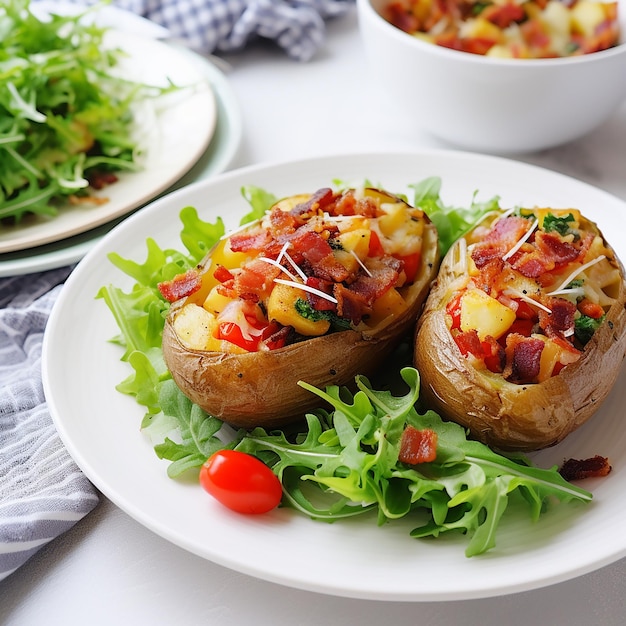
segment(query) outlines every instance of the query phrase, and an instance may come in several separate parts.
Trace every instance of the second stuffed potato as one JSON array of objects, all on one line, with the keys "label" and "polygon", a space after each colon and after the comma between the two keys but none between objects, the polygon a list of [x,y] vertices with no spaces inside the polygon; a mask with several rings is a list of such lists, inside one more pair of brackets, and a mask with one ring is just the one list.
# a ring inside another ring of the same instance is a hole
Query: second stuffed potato
[{"label": "second stuffed potato", "polygon": [[623,266],[594,223],[574,209],[561,210],[538,208],[492,215],[455,244],[446,255],[417,327],[414,360],[422,379],[421,398],[443,416],[467,427],[475,438],[500,449],[528,451],[553,446],[587,420],[597,410],[616,381],[626,350],[626,301]]},{"label": "second stuffed potato", "polygon": [[357,373],[370,376],[414,324],[439,266],[437,231],[423,211],[384,191],[368,188],[338,192],[328,189],[284,199],[271,208],[262,220],[222,240],[197,269],[162,286],[162,292],[173,302],[163,332],[163,358],[178,386],[194,403],[233,426],[248,428],[280,426],[301,417],[316,405],[316,397],[296,384],[300,380],[319,387],[350,384]]}]

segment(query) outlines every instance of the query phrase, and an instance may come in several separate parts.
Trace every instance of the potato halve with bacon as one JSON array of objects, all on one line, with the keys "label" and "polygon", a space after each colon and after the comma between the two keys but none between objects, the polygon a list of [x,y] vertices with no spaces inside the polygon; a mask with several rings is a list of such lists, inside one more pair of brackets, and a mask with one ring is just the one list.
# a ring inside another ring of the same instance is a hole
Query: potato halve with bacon
[{"label": "potato halve with bacon", "polygon": [[371,375],[406,333],[411,332],[439,266],[438,232],[423,211],[384,191],[371,188],[334,191],[325,187],[312,194],[292,196],[277,202],[259,221],[222,239],[196,269],[161,286],[161,291],[172,303],[163,333],[163,357],[177,385],[197,405],[235,427],[276,427],[296,420],[318,403],[316,397],[296,384],[301,380],[319,387],[351,384],[356,374]]},{"label": "potato halve with bacon", "polygon": [[467,427],[475,438],[500,449],[527,451],[553,446],[586,421],[600,407],[616,380],[626,351],[626,303],[623,265],[595,225],[574,209],[533,208],[490,214],[447,252],[416,328],[414,360],[422,378],[421,399],[443,416]]}]

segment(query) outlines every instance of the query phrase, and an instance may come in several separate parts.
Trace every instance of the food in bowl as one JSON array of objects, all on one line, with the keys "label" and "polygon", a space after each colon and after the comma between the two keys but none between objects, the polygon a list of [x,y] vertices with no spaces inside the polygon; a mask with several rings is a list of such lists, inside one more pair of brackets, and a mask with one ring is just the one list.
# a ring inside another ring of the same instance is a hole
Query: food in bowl
[{"label": "food in bowl", "polygon": [[163,356],[177,386],[197,405],[231,425],[245,428],[278,426],[298,419],[316,404],[316,398],[296,384],[301,380],[320,387],[351,384],[357,374],[371,375],[414,324],[439,265],[438,232],[425,213],[384,190],[370,188],[335,191],[325,188],[311,194],[294,195],[277,202],[260,220],[222,239],[197,268],[160,285],[161,292],[172,302],[163,333]]},{"label": "food in bowl", "polygon": [[626,82],[620,78],[626,73],[626,10],[626,0],[619,0],[620,44],[595,53],[543,59],[518,59],[466,53],[425,42],[393,26],[384,16],[389,0],[357,0],[359,25],[371,74],[380,86],[379,97],[387,100],[386,107],[400,115],[409,140],[416,140],[415,131],[422,131],[463,149],[511,155],[552,148],[583,137],[608,120],[622,105],[626,96]]},{"label": "food in bowl", "polygon": [[384,16],[396,27],[427,42],[459,51],[502,58],[553,58],[586,54],[608,49],[618,44],[620,32],[617,16],[617,2],[601,2],[593,0],[575,0],[568,2],[557,0],[529,0],[525,1],[505,0],[488,1],[456,0],[393,0],[385,6]]},{"label": "food in bowl", "polygon": [[487,218],[456,243],[446,254],[417,326],[414,359],[422,378],[422,397],[425,403],[445,417],[466,426],[477,440],[504,450],[534,450],[554,445],[582,424],[598,409],[617,379],[626,349],[626,298],[623,266],[595,224],[573,209],[534,208],[503,212]]}]

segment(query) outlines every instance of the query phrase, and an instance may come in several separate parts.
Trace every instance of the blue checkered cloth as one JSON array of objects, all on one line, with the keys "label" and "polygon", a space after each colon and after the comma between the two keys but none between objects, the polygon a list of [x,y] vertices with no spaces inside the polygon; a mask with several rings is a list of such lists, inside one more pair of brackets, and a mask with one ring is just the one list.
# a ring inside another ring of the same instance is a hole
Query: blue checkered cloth
[{"label": "blue checkered cloth", "polygon": [[250,41],[259,37],[274,40],[292,58],[299,61],[307,61],[312,58],[324,42],[326,33],[325,20],[345,13],[353,4],[353,0],[111,0],[113,5],[144,17],[168,29],[172,36],[185,41],[190,48],[203,53],[228,52],[242,49]]}]

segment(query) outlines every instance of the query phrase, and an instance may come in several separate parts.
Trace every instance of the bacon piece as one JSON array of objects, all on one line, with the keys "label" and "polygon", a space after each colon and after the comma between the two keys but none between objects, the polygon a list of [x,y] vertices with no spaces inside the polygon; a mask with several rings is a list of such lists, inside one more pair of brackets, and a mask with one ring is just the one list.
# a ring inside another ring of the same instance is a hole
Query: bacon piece
[{"label": "bacon piece", "polygon": [[577,308],[575,304],[562,298],[553,297],[545,298],[543,302],[551,311],[550,315],[544,310],[539,310],[539,326],[543,329],[547,336],[558,336],[565,337],[564,332],[573,330]]},{"label": "bacon piece", "polygon": [[590,458],[580,460],[571,458],[564,462],[563,466],[558,471],[564,479],[568,481],[578,480],[593,477],[602,477],[606,476],[611,472],[612,468],[609,462],[608,458],[597,455]]},{"label": "bacon piece", "polygon": [[214,278],[220,282],[220,283],[224,283],[234,278],[233,274],[227,268],[222,265],[218,265],[213,273]]},{"label": "bacon piece", "polygon": [[495,259],[501,260],[508,250],[508,248],[505,244],[498,242],[489,242],[478,244],[473,250],[471,256],[474,263],[478,269],[483,269],[487,264]]},{"label": "bacon piece", "polygon": [[271,241],[271,235],[267,230],[263,229],[264,230],[256,231],[249,233],[235,233],[229,238],[230,248],[235,252],[262,251]]},{"label": "bacon piece", "polygon": [[374,301],[382,296],[390,289],[395,286],[399,278],[402,262],[390,256],[375,260],[378,262],[368,264],[368,268],[370,275],[364,274],[360,275],[349,287],[351,291],[360,295],[371,305]]},{"label": "bacon piece", "polygon": [[530,338],[514,333],[507,335],[506,342],[506,354],[507,362],[503,372],[503,377],[507,380],[517,383],[530,383],[536,380],[540,370],[540,366],[541,354],[545,345],[544,341],[540,339]]},{"label": "bacon piece", "polygon": [[483,352],[481,342],[475,329],[472,330],[461,332],[455,335],[454,339],[461,352],[465,357],[471,354],[478,358],[482,358]]},{"label": "bacon piece", "polygon": [[408,425],[403,432],[401,437],[399,455],[398,459],[402,462],[411,465],[415,465],[423,463],[432,462],[436,460],[438,436],[436,432],[431,429],[424,429],[420,430],[410,425]]},{"label": "bacon piece", "polygon": [[336,258],[333,253],[332,249],[326,240],[320,235],[310,230],[300,229],[291,240],[293,247],[290,252],[291,256],[298,262],[297,256],[307,261],[310,267],[310,271],[319,278],[335,282],[341,282],[347,280],[350,276],[350,272]]},{"label": "bacon piece", "polygon": [[530,278],[536,278],[554,269],[555,265],[554,260],[548,258],[537,249],[530,251],[524,251],[513,256],[511,263],[513,267],[523,275]]},{"label": "bacon piece", "polygon": [[494,286],[500,282],[501,276],[503,269],[504,263],[499,256],[485,261],[480,268],[480,274],[475,279],[476,287],[484,291],[489,294]]},{"label": "bacon piece", "polygon": [[[310,292],[306,292],[307,301],[315,310],[324,311],[336,310],[336,303]],[[324,281],[315,277],[307,277],[306,285],[328,294],[328,295],[332,295],[333,282],[329,281]]]},{"label": "bacon piece", "polygon": [[279,239],[294,232],[298,226],[298,222],[295,217],[288,212],[284,211],[279,208],[274,208],[269,215],[269,230],[273,239]]},{"label": "bacon piece", "polygon": [[270,293],[274,279],[280,275],[281,270],[275,266],[259,259],[255,259],[246,264],[241,271],[235,277],[233,287],[238,296],[245,300],[259,301],[264,296]]},{"label": "bacon piece", "polygon": [[299,219],[302,219],[317,214],[319,209],[322,209],[328,205],[334,200],[335,194],[330,188],[321,188],[312,194],[308,200],[295,206],[290,212],[291,215]]},{"label": "bacon piece", "polygon": [[527,219],[515,216],[509,216],[498,220],[483,239],[483,243],[501,243],[506,245],[507,251],[513,247],[527,232],[532,223]]},{"label": "bacon piece", "polygon": [[201,278],[199,272],[195,269],[191,269],[184,273],[176,276],[171,280],[158,283],[158,288],[163,297],[170,302],[174,302],[184,297],[191,295],[200,289],[202,284]]},{"label": "bacon piece", "polygon": [[337,302],[337,314],[341,317],[349,320],[355,325],[359,323],[364,316],[371,311],[371,307],[362,295],[354,292],[347,288],[341,283],[334,284],[333,294]]},{"label": "bacon piece", "polygon": [[561,237],[555,233],[547,233],[539,231],[535,235],[535,243],[539,251],[544,254],[546,258],[554,262],[555,266],[559,266],[573,261],[578,258],[579,254],[578,248],[568,241],[563,241]]}]

